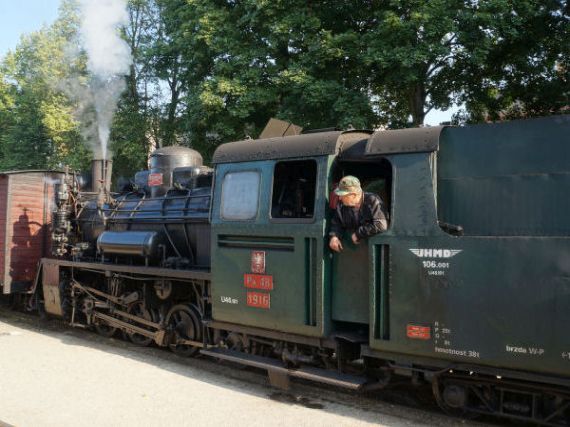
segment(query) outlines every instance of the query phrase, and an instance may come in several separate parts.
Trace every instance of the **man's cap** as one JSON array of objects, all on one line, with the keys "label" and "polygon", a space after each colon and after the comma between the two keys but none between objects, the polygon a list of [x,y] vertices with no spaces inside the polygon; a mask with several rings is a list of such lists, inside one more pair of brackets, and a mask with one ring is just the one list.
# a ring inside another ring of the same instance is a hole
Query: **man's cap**
[{"label": "man's cap", "polygon": [[342,178],[337,187],[334,191],[336,195],[340,196],[344,196],[351,193],[358,194],[362,192],[360,181],[356,177],[348,175]]}]

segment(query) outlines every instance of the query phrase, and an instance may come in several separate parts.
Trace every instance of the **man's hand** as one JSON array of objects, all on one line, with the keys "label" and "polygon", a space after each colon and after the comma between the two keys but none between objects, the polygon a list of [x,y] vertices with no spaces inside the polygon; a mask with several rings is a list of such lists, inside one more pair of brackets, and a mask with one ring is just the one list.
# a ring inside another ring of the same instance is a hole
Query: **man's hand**
[{"label": "man's hand", "polygon": [[334,236],[330,238],[329,245],[330,249],[336,252],[340,253],[343,249],[342,243],[341,242],[339,238],[335,236]]},{"label": "man's hand", "polygon": [[356,233],[353,233],[351,237],[352,238],[352,242],[356,245],[360,243],[360,241],[357,236]]}]

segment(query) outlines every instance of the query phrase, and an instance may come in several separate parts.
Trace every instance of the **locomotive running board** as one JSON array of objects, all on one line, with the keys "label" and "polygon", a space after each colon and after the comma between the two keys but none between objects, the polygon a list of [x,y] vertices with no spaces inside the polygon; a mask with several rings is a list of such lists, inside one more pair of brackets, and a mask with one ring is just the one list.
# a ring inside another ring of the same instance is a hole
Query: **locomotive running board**
[{"label": "locomotive running board", "polygon": [[246,354],[230,350],[216,349],[201,349],[201,354],[207,355],[216,358],[258,368],[267,370],[268,372],[271,384],[280,388],[288,388],[288,377],[295,377],[349,389],[354,390],[361,389],[367,381],[366,378],[350,375],[313,367],[304,367],[297,369],[290,369],[283,366],[281,362],[277,360],[259,356]]}]

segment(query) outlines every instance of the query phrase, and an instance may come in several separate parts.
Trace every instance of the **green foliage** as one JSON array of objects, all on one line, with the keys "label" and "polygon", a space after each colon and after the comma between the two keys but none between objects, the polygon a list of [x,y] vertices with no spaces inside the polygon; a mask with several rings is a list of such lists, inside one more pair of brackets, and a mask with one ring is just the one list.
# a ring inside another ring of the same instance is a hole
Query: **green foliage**
[{"label": "green foliage", "polygon": [[74,115],[74,104],[64,93],[62,84],[70,73],[70,64],[66,57],[66,48],[73,23],[64,15],[51,26],[23,37],[16,49],[4,58],[0,70],[3,83],[0,90],[3,94],[0,109],[1,151],[0,169],[58,168],[65,163],[80,169],[87,164],[88,151],[83,145],[78,122]]},{"label": "green foliage", "polygon": [[114,177],[124,176],[125,177],[133,177],[135,172],[146,168],[148,155],[151,148],[148,142],[147,136],[147,125],[144,115],[141,114],[138,104],[134,103],[126,94],[120,104],[114,119],[111,135],[111,150],[113,153],[113,165]]},{"label": "green foliage", "polygon": [[473,57],[463,61],[461,70],[456,73],[465,80],[477,83],[466,86],[460,100],[466,103],[469,120],[476,121],[486,118],[492,120],[543,115],[564,111],[570,104],[570,10],[566,1],[556,0],[507,2],[503,0],[481,2],[465,24],[464,37]]},{"label": "green foliage", "polygon": [[[382,125],[394,128],[421,124],[429,111],[463,104],[465,108],[457,117],[459,123],[555,113],[569,108],[570,15],[567,1],[449,0],[354,0],[309,2],[298,0],[128,0],[130,23],[122,30],[134,59],[111,131],[111,148],[115,155],[114,175],[129,175],[145,167],[149,152],[157,146],[177,144],[193,146],[208,160],[219,143],[258,135],[270,117],[282,118],[307,128],[336,127],[375,128]],[[68,82],[86,77],[84,56],[71,60],[67,52],[77,41],[78,21],[75,0],[64,0],[57,22],[23,38],[17,48],[3,59],[0,69],[0,169],[54,167],[64,164],[85,168],[91,155],[83,142],[82,129],[90,125],[89,118],[76,116],[78,100],[69,97]]]},{"label": "green foliage", "polygon": [[414,125],[422,124],[425,116],[432,108],[446,109],[455,103],[466,103],[470,112],[480,120],[487,116],[497,118],[503,110],[519,104],[526,115],[536,115],[559,109],[568,104],[568,47],[570,43],[569,18],[563,1],[550,0],[542,2],[493,0],[484,1],[434,0],[427,2],[415,0],[392,0],[383,7],[371,11],[377,24],[365,35],[367,50],[365,55],[366,63],[370,65],[375,93],[385,93],[384,110],[390,119],[397,118],[401,121],[408,114],[412,115]]},{"label": "green foliage", "polygon": [[336,10],[335,3],[330,3],[330,7],[316,7],[304,1],[263,1],[219,2],[193,0],[185,2],[165,2],[165,17],[173,17],[169,22],[170,37],[179,43],[179,54],[183,63],[187,63],[185,103],[186,111],[185,130],[195,145],[209,152],[220,141],[243,138],[248,135],[256,136],[270,118],[274,116],[301,124],[309,128],[340,126],[370,127],[375,124],[375,116],[365,83],[357,64],[358,38],[349,26],[340,33],[345,15]]},{"label": "green foliage", "polygon": [[186,132],[193,145],[209,152],[220,142],[256,134],[272,115],[311,128],[337,126],[374,127],[382,125],[397,127],[422,124],[427,113],[434,108],[446,110],[455,104],[466,103],[472,118],[494,118],[514,108],[526,115],[536,115],[559,110],[568,104],[568,12],[564,2],[551,0],[545,2],[492,0],[483,2],[458,0],[393,0],[386,2],[364,1],[322,1],[317,5],[299,0],[277,1],[244,0],[240,1],[178,0],[159,2],[169,42],[164,57],[180,59],[179,75],[185,83],[182,95],[179,132]]}]

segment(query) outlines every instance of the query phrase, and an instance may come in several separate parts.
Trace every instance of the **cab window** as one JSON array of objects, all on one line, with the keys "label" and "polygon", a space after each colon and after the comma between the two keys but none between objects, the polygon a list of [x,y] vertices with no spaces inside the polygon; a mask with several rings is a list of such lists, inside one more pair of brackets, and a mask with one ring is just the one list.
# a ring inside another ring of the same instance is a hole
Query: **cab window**
[{"label": "cab window", "polygon": [[313,160],[305,160],[303,161],[282,161],[275,164],[273,180],[271,214],[272,219],[309,219],[314,217],[317,171],[317,163]]},{"label": "cab window", "polygon": [[260,173],[256,171],[245,171],[228,173],[224,176],[222,186],[221,217],[225,220],[251,220],[256,217],[258,209],[260,182]]}]

